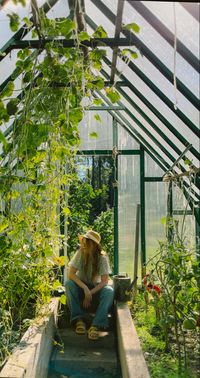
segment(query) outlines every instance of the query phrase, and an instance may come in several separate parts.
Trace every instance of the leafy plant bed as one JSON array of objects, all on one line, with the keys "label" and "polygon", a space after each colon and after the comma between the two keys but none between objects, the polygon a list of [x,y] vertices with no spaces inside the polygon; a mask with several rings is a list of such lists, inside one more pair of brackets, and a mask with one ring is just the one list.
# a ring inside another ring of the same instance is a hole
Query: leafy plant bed
[{"label": "leafy plant bed", "polygon": [[[180,367],[180,362],[178,356],[178,352],[174,335],[174,331],[173,327],[169,333],[169,338],[170,342],[168,347],[166,347],[165,339],[158,321],[157,320],[155,310],[153,304],[153,298],[149,297],[149,303],[147,304],[144,293],[139,293],[134,302],[130,306],[131,315],[132,315],[142,347],[147,364],[152,378],[195,378],[199,377],[200,372],[199,359],[200,355],[199,338],[198,332],[194,330],[185,331],[184,336],[187,342],[186,356],[182,355],[182,364]],[[181,343],[181,336],[180,341]]]}]

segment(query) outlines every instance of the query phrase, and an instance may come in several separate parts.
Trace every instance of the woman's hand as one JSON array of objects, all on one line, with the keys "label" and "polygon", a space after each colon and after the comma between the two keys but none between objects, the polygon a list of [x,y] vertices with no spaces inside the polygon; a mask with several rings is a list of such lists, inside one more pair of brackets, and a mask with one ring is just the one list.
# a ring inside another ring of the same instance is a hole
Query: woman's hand
[{"label": "woman's hand", "polygon": [[88,308],[90,305],[92,300],[92,296],[91,292],[87,286],[84,288],[84,291],[85,297],[83,301],[83,306],[84,308]]}]

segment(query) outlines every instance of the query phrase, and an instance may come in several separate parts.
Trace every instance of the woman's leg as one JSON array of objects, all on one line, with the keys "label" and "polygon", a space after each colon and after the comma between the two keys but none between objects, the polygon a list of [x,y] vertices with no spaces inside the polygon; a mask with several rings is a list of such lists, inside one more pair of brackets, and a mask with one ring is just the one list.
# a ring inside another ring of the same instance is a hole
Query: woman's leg
[{"label": "woman's leg", "polygon": [[83,298],[84,294],[82,289],[72,280],[67,280],[65,284],[67,300],[67,304],[68,303],[71,315],[71,322],[77,319],[81,319],[84,318],[85,313],[83,309],[81,307],[81,302]]},{"label": "woman's leg", "polygon": [[113,303],[114,295],[114,291],[112,287],[107,285],[103,288],[102,288],[98,294],[99,294],[99,302],[95,316],[93,320],[92,325],[101,328],[107,328],[109,324],[108,323],[108,313]]}]

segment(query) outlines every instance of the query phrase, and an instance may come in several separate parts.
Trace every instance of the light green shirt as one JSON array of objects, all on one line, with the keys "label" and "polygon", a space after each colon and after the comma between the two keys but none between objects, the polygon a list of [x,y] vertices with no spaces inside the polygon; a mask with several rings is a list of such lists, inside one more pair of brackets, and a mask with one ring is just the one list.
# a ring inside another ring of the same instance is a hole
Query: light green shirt
[{"label": "light green shirt", "polygon": [[83,264],[83,259],[82,255],[81,250],[78,250],[74,255],[68,265],[73,267],[78,270],[77,271],[76,273],[80,280],[87,284],[94,285],[98,284],[101,280],[101,276],[104,275],[108,275],[112,272],[111,271],[107,254],[101,254],[100,257],[99,266],[99,270],[97,275],[92,282],[92,263],[90,259],[89,261],[88,268],[87,272],[84,271]]}]

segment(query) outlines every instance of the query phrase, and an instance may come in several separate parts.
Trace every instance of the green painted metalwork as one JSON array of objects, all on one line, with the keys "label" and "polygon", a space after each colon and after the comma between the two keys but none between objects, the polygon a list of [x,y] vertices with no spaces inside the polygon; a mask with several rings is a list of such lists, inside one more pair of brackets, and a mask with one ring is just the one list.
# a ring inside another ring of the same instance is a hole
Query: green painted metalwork
[{"label": "green painted metalwork", "polygon": [[[89,155],[94,156],[92,155],[100,156],[102,155],[111,156],[113,155],[113,151],[111,150],[79,150],[81,151],[77,151],[77,155]],[[140,154],[140,150],[118,150],[119,155],[138,155]]]},{"label": "green painted metalwork", "polygon": [[[58,43],[64,47],[76,47],[76,41],[73,39],[51,39],[47,38],[49,39],[37,40],[25,40],[13,41],[11,45],[10,46],[10,50],[17,49],[22,49],[28,47],[34,49],[44,49],[45,45],[50,42],[55,44],[58,45]],[[88,47],[102,46],[102,44],[106,46],[112,47],[123,46],[130,46],[130,41],[126,38],[93,38],[95,39],[82,41],[81,44]]]},{"label": "green painted metalwork", "polygon": [[142,145],[141,144],[140,151],[141,151],[140,158],[140,193],[141,213],[141,258],[142,274],[142,278],[145,274],[146,270],[145,263],[146,265],[146,241],[145,222],[145,179],[144,181],[145,175],[145,166],[144,149]]},{"label": "green painted metalwork", "polygon": [[[137,36],[130,32],[125,30],[123,30],[123,34],[126,36],[130,43],[130,45],[133,44],[139,49],[142,53],[173,85],[173,74],[161,61]],[[198,110],[199,108],[199,99],[181,82],[178,78],[177,80],[177,89],[195,106]],[[91,0],[100,11],[115,25],[116,17],[106,5],[100,0]],[[85,16],[86,22],[88,22],[89,18],[87,15]]]},{"label": "green painted metalwork", "polygon": [[163,180],[163,178],[161,177],[146,177],[144,178],[145,182],[162,182]]},{"label": "green painted metalwork", "polygon": [[[113,173],[114,179],[113,183],[114,197],[114,274],[118,274],[119,270],[119,232],[118,211],[118,157],[116,154],[113,159],[114,161],[114,165],[113,169],[114,169]],[[118,145],[118,125],[115,118],[113,118],[113,146],[117,147]]]}]

